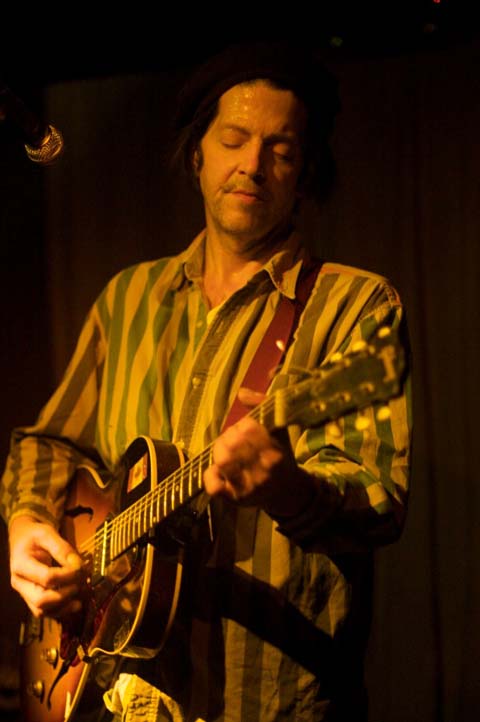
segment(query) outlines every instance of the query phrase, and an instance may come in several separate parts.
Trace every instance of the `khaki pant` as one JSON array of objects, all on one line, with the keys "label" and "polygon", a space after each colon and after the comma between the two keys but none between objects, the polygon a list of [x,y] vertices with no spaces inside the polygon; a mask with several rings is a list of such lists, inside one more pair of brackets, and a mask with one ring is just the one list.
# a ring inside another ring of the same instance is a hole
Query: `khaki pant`
[{"label": "khaki pant", "polygon": [[[116,683],[112,689],[105,693],[104,698],[105,704],[108,710],[113,713],[115,722],[185,722],[185,718],[181,707],[171,698],[136,675],[121,673]],[[198,719],[193,722],[204,722]]]}]

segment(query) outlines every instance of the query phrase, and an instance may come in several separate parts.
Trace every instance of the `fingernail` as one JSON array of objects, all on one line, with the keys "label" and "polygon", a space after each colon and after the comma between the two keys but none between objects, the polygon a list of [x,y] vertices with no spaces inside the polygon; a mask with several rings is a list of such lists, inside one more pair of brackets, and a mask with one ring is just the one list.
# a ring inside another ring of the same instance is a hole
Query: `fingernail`
[{"label": "fingernail", "polygon": [[82,565],[82,560],[76,553],[72,552],[67,555],[65,565],[73,569],[77,570],[81,569]]}]

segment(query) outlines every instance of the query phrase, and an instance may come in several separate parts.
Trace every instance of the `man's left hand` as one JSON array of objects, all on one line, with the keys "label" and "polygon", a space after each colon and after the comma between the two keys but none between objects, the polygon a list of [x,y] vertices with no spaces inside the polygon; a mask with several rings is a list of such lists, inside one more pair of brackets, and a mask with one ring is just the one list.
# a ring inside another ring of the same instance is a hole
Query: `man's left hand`
[{"label": "man's left hand", "polygon": [[[265,427],[249,416],[245,416],[219,436],[213,447],[213,464],[204,472],[204,485],[208,495],[222,495],[240,504],[247,506],[258,506],[275,515],[284,516],[291,516],[304,507],[314,492],[311,477],[297,465],[285,430],[274,434],[269,433]],[[260,395],[242,388],[239,396],[243,404],[253,406],[264,398]]]}]

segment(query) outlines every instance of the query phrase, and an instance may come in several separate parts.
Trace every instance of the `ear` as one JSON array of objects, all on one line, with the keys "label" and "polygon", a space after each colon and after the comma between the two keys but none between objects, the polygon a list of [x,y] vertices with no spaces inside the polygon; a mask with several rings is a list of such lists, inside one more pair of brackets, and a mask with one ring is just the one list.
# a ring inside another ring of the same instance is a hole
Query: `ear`
[{"label": "ear", "polygon": [[200,169],[201,169],[201,154],[198,147],[193,152],[192,160],[192,164],[193,170],[196,176],[198,177]]}]

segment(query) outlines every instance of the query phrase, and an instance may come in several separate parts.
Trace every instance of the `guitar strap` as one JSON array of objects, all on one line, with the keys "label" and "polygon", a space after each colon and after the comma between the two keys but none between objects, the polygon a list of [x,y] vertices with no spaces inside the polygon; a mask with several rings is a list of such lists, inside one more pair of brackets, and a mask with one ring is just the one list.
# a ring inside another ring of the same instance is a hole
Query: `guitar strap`
[{"label": "guitar strap", "polygon": [[[240,386],[265,394],[272,379],[271,374],[272,370],[278,367],[291,342],[301,314],[305,307],[311,293],[322,264],[319,259],[311,259],[301,270],[297,283],[296,296],[293,300],[283,295],[275,314],[253,358]],[[223,426],[223,430],[234,424],[248,412],[247,408],[241,403],[237,397],[233,403]]]},{"label": "guitar strap", "polygon": [[[265,394],[271,382],[271,371],[280,365],[281,360],[291,342],[301,314],[311,293],[322,264],[319,259],[312,259],[302,268],[297,282],[296,295],[294,301],[283,295],[275,314],[240,385]],[[221,527],[235,530],[232,549],[226,548],[224,544],[215,546],[210,563],[222,565],[251,557],[253,553],[258,516],[258,509],[254,507],[244,507],[231,504],[216,496],[208,502],[209,535],[212,542],[218,532],[224,540],[229,538],[229,534],[221,535]],[[250,410],[240,402],[237,396],[228,414],[222,430],[234,424]]]}]

